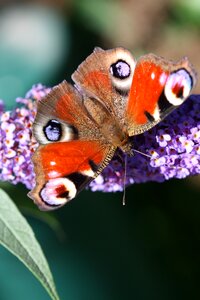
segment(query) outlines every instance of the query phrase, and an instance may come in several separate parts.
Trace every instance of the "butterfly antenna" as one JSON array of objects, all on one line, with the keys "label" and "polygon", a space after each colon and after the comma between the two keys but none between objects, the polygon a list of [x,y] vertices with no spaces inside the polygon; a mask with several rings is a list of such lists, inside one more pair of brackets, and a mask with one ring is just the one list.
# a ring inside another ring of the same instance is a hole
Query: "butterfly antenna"
[{"label": "butterfly antenna", "polygon": [[124,178],[123,187],[123,196],[122,201],[123,207],[126,203],[126,183],[127,169],[127,155],[125,155],[124,166],[125,170],[124,171],[124,176],[123,180]]},{"label": "butterfly antenna", "polygon": [[151,155],[146,154],[138,150],[134,149],[133,150],[133,151],[140,154],[149,158],[151,158]]}]

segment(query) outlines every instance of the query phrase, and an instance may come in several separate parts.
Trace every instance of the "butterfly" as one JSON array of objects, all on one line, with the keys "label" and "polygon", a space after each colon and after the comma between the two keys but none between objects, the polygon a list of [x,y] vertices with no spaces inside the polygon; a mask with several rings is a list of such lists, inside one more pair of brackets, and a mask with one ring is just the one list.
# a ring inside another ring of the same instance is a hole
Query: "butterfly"
[{"label": "butterfly", "polygon": [[182,58],[178,63],[166,60],[153,54],[144,55],[136,61],[128,50],[121,48],[106,50],[95,48],[92,54],[83,61],[72,75],[73,85],[64,81],[53,88],[50,93],[39,102],[33,128],[33,133],[39,145],[32,158],[36,179],[36,184],[29,195],[41,210],[51,210],[59,208],[72,199],[87,185],[102,172],[112,158],[117,148],[119,148],[129,155],[133,154],[132,149],[133,147],[131,137],[142,133],[150,129],[162,120],[173,110],[183,103],[190,93],[196,81],[196,74],[192,66],[186,57]]}]

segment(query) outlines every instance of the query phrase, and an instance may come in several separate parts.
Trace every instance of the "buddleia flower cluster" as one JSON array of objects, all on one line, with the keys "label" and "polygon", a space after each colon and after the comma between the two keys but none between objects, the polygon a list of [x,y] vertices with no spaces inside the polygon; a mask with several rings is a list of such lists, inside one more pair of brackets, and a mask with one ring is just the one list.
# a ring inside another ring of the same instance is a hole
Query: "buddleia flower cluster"
[{"label": "buddleia flower cluster", "polygon": [[0,181],[8,181],[14,184],[23,183],[30,190],[34,184],[34,177],[33,166],[31,160],[32,155],[38,145],[32,134],[32,126],[36,112],[36,102],[42,99],[50,90],[40,84],[34,86],[26,95],[25,98],[16,98],[17,107],[11,111],[5,111],[4,108],[3,101],[0,101]]},{"label": "buddleia flower cluster", "polygon": [[[124,187],[124,180],[126,185],[130,185],[136,183],[143,183],[149,181],[153,181],[162,182],[171,178],[184,178],[190,175],[195,175],[200,173],[200,96],[193,95],[180,107],[173,112],[163,121],[147,132],[132,138],[134,155],[130,157],[118,150],[110,163],[96,179],[91,182],[90,187],[92,191],[100,191],[109,192],[122,191]],[[32,162],[31,158],[38,145],[32,134],[32,126],[36,112],[36,103],[42,99],[51,89],[37,83],[24,97],[16,99],[16,108],[11,111],[5,111],[4,105],[2,100],[0,100],[0,181],[8,181],[14,184],[22,183],[29,189],[33,188],[35,182]]]}]

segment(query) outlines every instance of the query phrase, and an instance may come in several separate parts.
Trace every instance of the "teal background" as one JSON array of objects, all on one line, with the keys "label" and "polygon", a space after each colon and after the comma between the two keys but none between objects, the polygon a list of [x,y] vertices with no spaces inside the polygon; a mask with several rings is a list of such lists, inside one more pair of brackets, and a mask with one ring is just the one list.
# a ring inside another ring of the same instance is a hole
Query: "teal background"
[{"label": "teal background", "polygon": [[[39,212],[26,195],[28,191],[20,185],[1,184],[16,203],[32,227],[40,243],[50,265],[61,300],[67,299],[74,300],[119,300],[124,299],[147,300],[200,299],[200,279],[200,214],[199,177],[183,180],[171,180],[162,184],[152,183],[135,185],[126,189],[126,206],[122,205],[123,193],[109,194],[85,191],[63,208],[53,213]],[[5,100],[7,108],[15,107],[15,97],[24,96],[34,83],[40,82],[51,87],[64,79],[71,80],[70,75],[77,67],[92,51],[96,45],[106,49],[119,46],[128,47],[136,56],[150,52],[173,59],[188,55],[198,71],[200,66],[199,54],[200,50],[200,3],[194,0],[160,1],[132,1],[115,0],[51,1],[26,1],[30,6],[23,1],[11,1],[0,4],[0,98]],[[0,247],[0,300],[29,299],[45,300],[49,298],[42,286],[22,264],[4,248]],[[196,92],[200,91],[197,85]]]}]

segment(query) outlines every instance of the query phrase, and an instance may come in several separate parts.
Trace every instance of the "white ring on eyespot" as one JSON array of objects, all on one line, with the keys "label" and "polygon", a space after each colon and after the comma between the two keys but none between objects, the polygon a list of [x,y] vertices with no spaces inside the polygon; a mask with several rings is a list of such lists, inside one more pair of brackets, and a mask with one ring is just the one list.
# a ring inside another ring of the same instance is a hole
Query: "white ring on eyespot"
[{"label": "white ring on eyespot", "polygon": [[63,135],[62,133],[63,136],[61,140],[64,141],[70,141],[74,139],[73,136],[74,138],[74,133],[72,128],[66,124],[61,123],[63,131]]},{"label": "white ring on eyespot", "polygon": [[[183,103],[185,99],[189,96],[192,86],[192,80],[190,76],[186,70],[182,69],[179,70],[169,75],[164,90],[165,95],[167,99],[172,105],[177,106]],[[177,97],[176,94],[174,94],[172,90],[173,88],[178,82],[182,87],[183,85],[183,97]]]},{"label": "white ring on eyespot", "polygon": [[[34,124],[34,134],[37,140],[42,144],[46,144],[54,142],[47,139],[44,133],[43,129],[49,121],[55,119],[55,117],[49,118],[49,116],[43,116],[39,118],[37,118]],[[61,125],[62,135],[60,140],[56,142],[63,141],[70,141],[74,139],[74,134],[72,128],[65,123],[62,123],[59,121]]]},{"label": "white ring on eyespot", "polygon": [[130,73],[129,77],[124,79],[120,79],[116,78],[111,74],[111,79],[113,84],[117,89],[126,91],[130,89],[132,82],[132,80],[136,64],[136,61],[133,56],[124,49],[117,49],[115,59],[116,60],[111,62],[111,65],[115,63],[119,60],[121,60],[128,64],[130,67]]},{"label": "white ring on eyespot", "polygon": [[[50,205],[62,205],[74,198],[76,196],[77,190],[74,183],[70,180],[66,178],[60,177],[62,178],[51,179],[47,182],[45,186],[41,191],[41,197],[43,200],[45,202]],[[65,188],[69,193],[67,198],[59,197],[56,196],[56,188],[57,188],[62,185],[64,185]]]},{"label": "white ring on eyespot", "polygon": [[125,91],[129,89],[130,89],[132,82],[133,75],[133,71],[131,69],[131,72],[128,78],[122,79],[114,78],[116,77],[112,76],[112,82],[115,87],[120,90],[125,90]]}]

